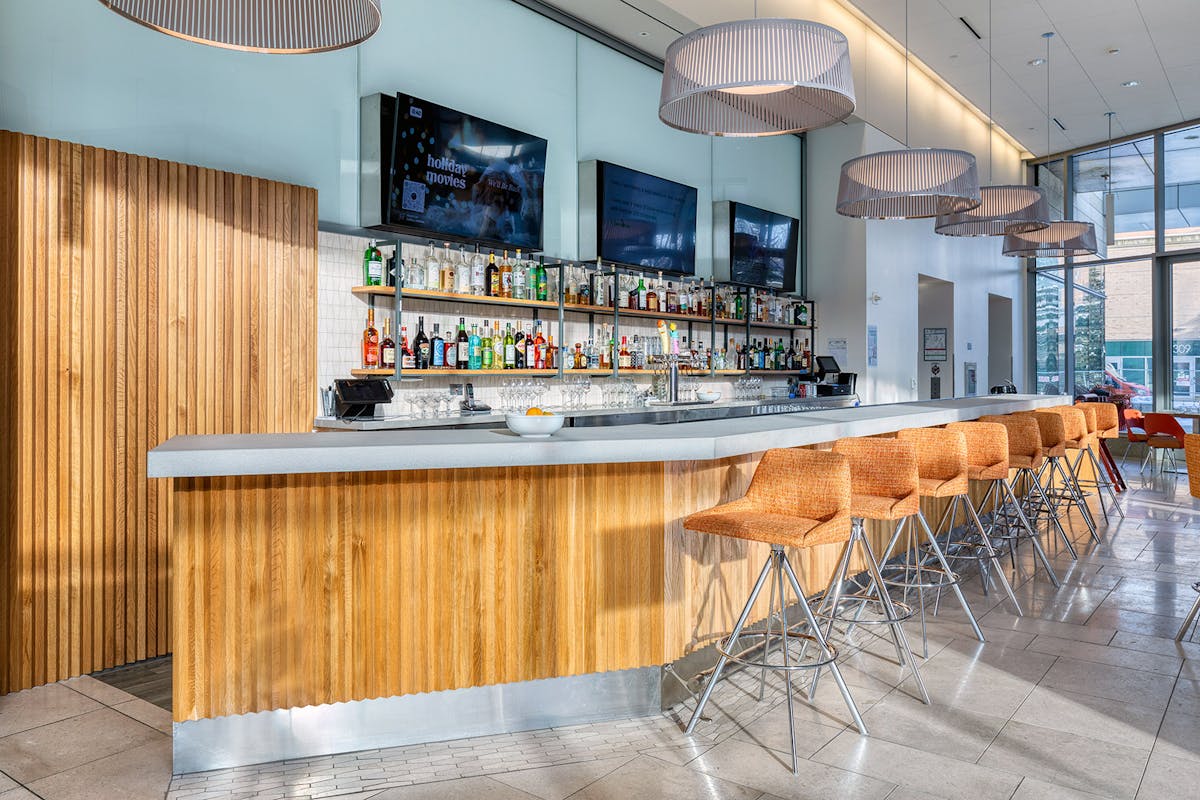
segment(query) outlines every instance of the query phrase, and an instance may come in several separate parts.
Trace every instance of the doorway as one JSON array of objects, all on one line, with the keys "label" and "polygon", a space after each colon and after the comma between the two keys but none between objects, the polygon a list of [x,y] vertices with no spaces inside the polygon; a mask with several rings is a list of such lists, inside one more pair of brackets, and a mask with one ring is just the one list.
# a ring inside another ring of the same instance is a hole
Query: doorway
[{"label": "doorway", "polygon": [[988,361],[987,384],[988,388],[1014,380],[1013,373],[1013,306],[1011,298],[988,293]]},{"label": "doorway", "polygon": [[954,317],[954,283],[924,275],[918,275],[918,362],[917,379],[918,398],[922,400],[951,398],[955,396]]}]

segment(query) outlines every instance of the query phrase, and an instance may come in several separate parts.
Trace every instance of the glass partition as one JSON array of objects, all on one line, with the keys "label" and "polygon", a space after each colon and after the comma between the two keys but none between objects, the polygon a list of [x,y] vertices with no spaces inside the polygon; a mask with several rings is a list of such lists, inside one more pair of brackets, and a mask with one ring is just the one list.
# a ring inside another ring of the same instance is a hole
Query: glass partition
[{"label": "glass partition", "polygon": [[1164,134],[1164,234],[1166,250],[1200,249],[1200,127],[1194,127]]},{"label": "glass partition", "polygon": [[1036,394],[1062,394],[1066,375],[1065,286],[1061,269],[1035,273],[1035,324]]}]

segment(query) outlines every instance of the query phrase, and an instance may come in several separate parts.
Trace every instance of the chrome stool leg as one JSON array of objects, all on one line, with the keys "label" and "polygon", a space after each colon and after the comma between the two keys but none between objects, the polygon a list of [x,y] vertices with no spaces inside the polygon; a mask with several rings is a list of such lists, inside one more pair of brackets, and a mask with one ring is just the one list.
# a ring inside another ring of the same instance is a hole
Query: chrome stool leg
[{"label": "chrome stool leg", "polygon": [[[994,563],[1000,558],[984,528],[977,511],[969,495],[963,497],[967,511],[980,537],[982,545],[989,559]],[[1001,586],[1015,609],[1018,616],[1023,616],[1022,610],[1009,580],[1004,570],[998,567],[993,570],[996,574]],[[986,586],[988,578],[984,577],[984,585]]]},{"label": "chrome stool leg", "polygon": [[[1012,507],[1020,525],[1025,531],[1033,547],[1037,558],[1047,573],[1052,583],[1057,589],[1061,584],[1042,546],[1039,533],[1029,520],[1009,481],[1001,479],[998,484]],[[1032,482],[1031,490],[1041,491],[1041,487],[1032,470],[1028,469],[1021,469],[1018,475],[1025,472]],[[1063,539],[1069,542],[1056,517],[1053,517],[1054,523]],[[1043,502],[1048,502],[1043,495]]]},{"label": "chrome stool leg", "polygon": [[[1180,628],[1175,637],[1176,642],[1183,640],[1188,630],[1196,620],[1198,615],[1200,615],[1200,595],[1199,593],[1197,598]],[[1193,585],[1193,589],[1200,593],[1200,582]]]},{"label": "chrome stool leg", "polygon": [[1095,542],[1099,543],[1103,541],[1098,532],[1096,521],[1080,487],[1077,474],[1069,459],[1064,458],[1065,468],[1062,463],[1058,464],[1060,472],[1066,471],[1067,487],[1087,524],[1091,536]]}]

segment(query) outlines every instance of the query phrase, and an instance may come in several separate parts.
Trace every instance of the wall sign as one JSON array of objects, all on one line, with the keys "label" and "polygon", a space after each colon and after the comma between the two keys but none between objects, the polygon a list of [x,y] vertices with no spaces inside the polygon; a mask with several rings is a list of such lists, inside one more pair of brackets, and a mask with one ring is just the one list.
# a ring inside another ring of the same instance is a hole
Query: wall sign
[{"label": "wall sign", "polygon": [[867,328],[867,367],[878,367],[878,327],[870,324]]},{"label": "wall sign", "polygon": [[964,362],[965,390],[965,396],[972,397],[977,395],[977,362]]},{"label": "wall sign", "polygon": [[947,328],[923,328],[923,361],[947,361]]}]

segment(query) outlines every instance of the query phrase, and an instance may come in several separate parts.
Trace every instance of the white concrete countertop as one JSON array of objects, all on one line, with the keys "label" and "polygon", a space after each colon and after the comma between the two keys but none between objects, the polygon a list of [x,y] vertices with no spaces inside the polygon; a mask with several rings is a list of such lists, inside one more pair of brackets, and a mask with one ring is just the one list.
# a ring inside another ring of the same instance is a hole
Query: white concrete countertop
[{"label": "white concrete countertop", "polygon": [[1063,396],[1025,395],[998,395],[973,398],[917,402],[706,421],[602,427],[565,428],[548,440],[524,440],[505,429],[409,430],[189,436],[176,436],[147,453],[148,477],[155,478],[347,472],[599,463],[618,463],[720,459],[775,448],[817,444],[851,436],[864,436],[891,432],[908,427],[926,427],[1070,402]]}]

